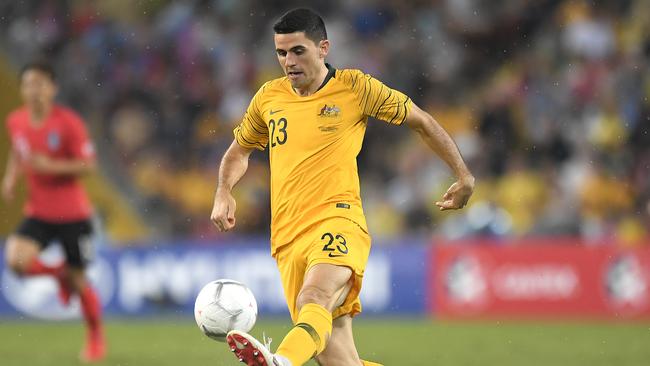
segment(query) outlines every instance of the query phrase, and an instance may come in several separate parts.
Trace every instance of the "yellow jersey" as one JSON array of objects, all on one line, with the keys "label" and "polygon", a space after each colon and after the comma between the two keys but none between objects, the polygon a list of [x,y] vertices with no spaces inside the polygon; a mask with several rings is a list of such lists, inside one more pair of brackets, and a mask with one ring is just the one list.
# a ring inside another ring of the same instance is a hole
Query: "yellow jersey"
[{"label": "yellow jersey", "polygon": [[367,231],[360,195],[360,189],[356,158],[361,148],[369,116],[397,125],[404,123],[412,104],[409,97],[358,70],[336,70],[327,65],[329,70],[328,76],[319,90],[310,96],[301,97],[293,89],[288,78],[283,77],[265,83],[254,96],[241,122],[234,130],[235,139],[242,147],[262,149],[269,147],[271,214],[271,249],[273,256],[278,248],[291,243],[298,235],[316,223],[331,217],[343,217],[351,220]]}]

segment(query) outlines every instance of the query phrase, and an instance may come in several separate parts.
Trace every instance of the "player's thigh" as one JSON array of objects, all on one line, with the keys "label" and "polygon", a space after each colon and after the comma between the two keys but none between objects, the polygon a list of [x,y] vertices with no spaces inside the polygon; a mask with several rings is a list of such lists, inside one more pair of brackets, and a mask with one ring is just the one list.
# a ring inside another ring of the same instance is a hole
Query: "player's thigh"
[{"label": "player's thigh", "polygon": [[[301,295],[307,289],[319,291],[328,296],[327,308],[333,311],[334,318],[344,314],[353,315],[361,311],[361,306],[358,296],[361,288],[363,276],[367,262],[370,249],[370,237],[361,227],[354,222],[345,218],[332,218],[323,222],[315,231],[316,242],[311,245],[308,254],[308,265]],[[300,302],[307,301],[301,298]]]},{"label": "player's thigh", "polygon": [[33,259],[37,257],[42,249],[40,244],[32,238],[20,235],[21,234],[11,234],[7,240],[5,250],[5,261],[11,268],[17,271],[21,271],[25,269]]},{"label": "player's thigh", "polygon": [[57,236],[61,243],[66,257],[66,262],[71,269],[84,269],[94,256],[94,249],[92,243],[92,224],[88,219],[82,221],[62,224],[57,226]]},{"label": "player's thigh", "polygon": [[5,260],[9,266],[18,271],[24,270],[27,265],[45,248],[52,238],[52,230],[48,224],[39,220],[30,218],[26,218],[21,223],[15,232],[8,237],[5,249]]},{"label": "player's thigh", "polygon": [[349,285],[353,272],[349,267],[345,266],[327,263],[317,263],[310,268],[306,273],[302,287],[298,297],[298,306],[300,307],[307,303],[316,303],[321,305],[331,311],[335,308],[337,302],[342,296],[344,291],[349,289]]},{"label": "player's thigh", "polygon": [[362,365],[361,361],[354,342],[352,327],[352,318],[348,315],[344,315],[333,320],[333,327],[330,339],[324,351],[315,357],[320,366],[344,366]]}]

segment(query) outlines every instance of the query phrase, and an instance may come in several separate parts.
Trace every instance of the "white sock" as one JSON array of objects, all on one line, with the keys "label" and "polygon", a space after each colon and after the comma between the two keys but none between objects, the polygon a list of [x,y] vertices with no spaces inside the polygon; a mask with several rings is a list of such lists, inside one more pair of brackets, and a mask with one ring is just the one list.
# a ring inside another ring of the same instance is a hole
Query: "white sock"
[{"label": "white sock", "polygon": [[274,359],[277,364],[277,366],[292,366],[291,362],[286,358],[280,355],[274,354]]}]

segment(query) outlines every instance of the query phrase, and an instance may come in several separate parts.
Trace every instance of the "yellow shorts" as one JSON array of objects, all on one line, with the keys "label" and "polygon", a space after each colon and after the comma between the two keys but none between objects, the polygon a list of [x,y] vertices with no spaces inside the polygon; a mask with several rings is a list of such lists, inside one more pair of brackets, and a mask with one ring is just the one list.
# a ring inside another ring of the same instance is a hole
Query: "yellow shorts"
[{"label": "yellow shorts", "polygon": [[356,223],[346,218],[334,217],[325,220],[312,226],[296,238],[293,242],[278,249],[275,255],[284,289],[285,295],[292,320],[296,322],[298,311],[296,303],[298,295],[302,287],[305,275],[312,266],[321,263],[327,263],[349,267],[353,272],[353,282],[350,290],[343,304],[332,313],[333,319],[346,314],[353,316],[361,312],[361,306],[359,295],[361,289],[363,276],[371,245],[370,236]]}]

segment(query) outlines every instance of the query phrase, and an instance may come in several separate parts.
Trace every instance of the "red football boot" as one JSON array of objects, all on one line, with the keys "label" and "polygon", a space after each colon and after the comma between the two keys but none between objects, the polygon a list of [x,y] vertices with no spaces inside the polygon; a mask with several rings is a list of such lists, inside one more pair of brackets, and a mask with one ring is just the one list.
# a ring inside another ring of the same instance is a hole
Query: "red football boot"
[{"label": "red football boot", "polygon": [[267,341],[265,336],[265,344],[261,343],[252,336],[244,332],[233,330],[228,333],[226,339],[230,349],[240,361],[249,366],[287,366],[280,362],[269,350],[271,341],[270,339]]},{"label": "red football boot", "polygon": [[81,351],[80,358],[81,361],[87,363],[91,363],[100,361],[104,359],[106,355],[106,345],[103,336],[100,334],[88,335],[84,349]]}]

